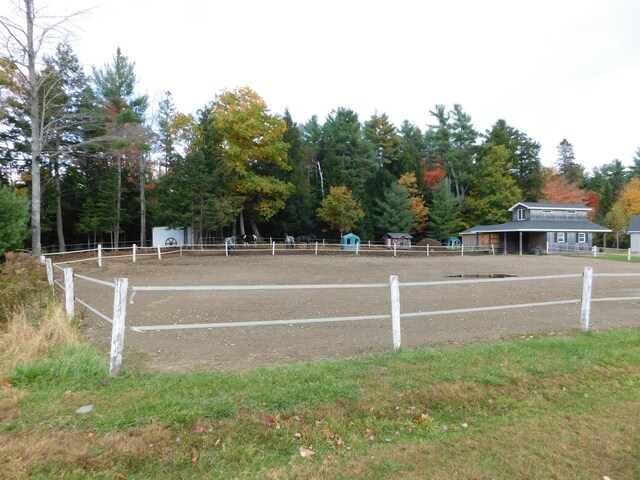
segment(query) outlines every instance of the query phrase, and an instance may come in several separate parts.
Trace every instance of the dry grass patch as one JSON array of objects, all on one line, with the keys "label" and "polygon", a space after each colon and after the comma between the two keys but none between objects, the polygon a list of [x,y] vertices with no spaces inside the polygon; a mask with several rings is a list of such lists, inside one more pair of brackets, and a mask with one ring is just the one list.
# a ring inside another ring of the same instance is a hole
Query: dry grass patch
[{"label": "dry grass patch", "polygon": [[118,470],[126,467],[128,459],[133,459],[137,462],[156,461],[165,455],[175,444],[166,430],[158,425],[152,425],[124,432],[94,433],[90,431],[74,430],[49,431],[45,430],[32,430],[12,433],[0,432],[0,478],[17,479],[28,478],[35,474],[48,471],[72,473],[85,471],[89,469],[94,472],[100,472],[110,478],[117,478]]},{"label": "dry grass patch", "polygon": [[30,362],[47,353],[57,346],[78,343],[80,338],[77,326],[66,314],[64,305],[60,302],[51,300],[47,305],[42,317],[39,321],[33,321],[29,319],[25,308],[21,307],[13,313],[9,319],[6,329],[0,336],[0,368],[4,373],[18,365]]}]

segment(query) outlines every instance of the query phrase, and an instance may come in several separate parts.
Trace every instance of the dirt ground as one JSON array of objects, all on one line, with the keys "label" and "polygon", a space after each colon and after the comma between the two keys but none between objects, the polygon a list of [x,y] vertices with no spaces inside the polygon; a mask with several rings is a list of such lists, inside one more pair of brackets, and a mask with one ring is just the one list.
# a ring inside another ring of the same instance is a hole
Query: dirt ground
[{"label": "dirt ground", "polygon": [[[593,266],[594,274],[613,273],[640,273],[640,264],[581,258],[546,256],[471,256],[431,257],[411,255],[376,257],[364,255],[252,255],[238,250],[236,255],[169,256],[140,259],[134,264],[128,259],[105,259],[102,269],[95,262],[71,265],[76,273],[110,281],[121,276],[129,279],[129,286],[214,285],[383,284],[380,288],[353,289],[216,291],[192,292],[179,291],[139,292],[127,306],[124,363],[135,363],[155,371],[177,371],[210,369],[241,370],[305,361],[369,356],[392,350],[391,320],[360,320],[266,326],[182,329],[137,332],[131,328],[147,325],[171,325],[320,318],[390,314],[389,275],[398,275],[400,283],[401,313],[432,312],[402,319],[402,348],[414,348],[446,343],[458,344],[509,337],[526,338],[537,332],[559,334],[580,328],[581,278],[485,283],[470,283],[470,277],[503,274],[515,277],[582,274],[585,266]],[[592,302],[591,325],[593,329],[606,329],[640,325],[640,300]],[[640,297],[640,277],[596,277],[593,283],[593,298],[622,297]],[[76,278],[76,296],[111,317],[113,306],[113,289]],[[108,352],[112,325],[86,310],[83,324],[87,337]],[[569,304],[476,312],[435,314],[442,310],[557,301],[577,300]],[[462,280],[459,285],[401,286],[405,282]]]}]

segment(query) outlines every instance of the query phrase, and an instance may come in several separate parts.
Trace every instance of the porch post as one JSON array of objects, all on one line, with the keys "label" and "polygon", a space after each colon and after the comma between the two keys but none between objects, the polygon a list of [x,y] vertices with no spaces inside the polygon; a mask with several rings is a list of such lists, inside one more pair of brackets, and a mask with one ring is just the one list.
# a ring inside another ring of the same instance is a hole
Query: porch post
[{"label": "porch post", "polygon": [[504,249],[503,254],[506,255],[507,255],[507,234],[508,233],[504,232]]},{"label": "porch post", "polygon": [[522,251],[523,235],[521,230],[519,233],[519,255],[522,256]]}]

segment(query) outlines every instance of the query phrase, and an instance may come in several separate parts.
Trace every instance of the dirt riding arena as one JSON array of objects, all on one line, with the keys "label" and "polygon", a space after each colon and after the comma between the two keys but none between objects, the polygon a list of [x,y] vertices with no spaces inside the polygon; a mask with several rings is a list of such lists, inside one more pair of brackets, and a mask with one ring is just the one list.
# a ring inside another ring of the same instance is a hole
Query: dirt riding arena
[{"label": "dirt riding arena", "polygon": [[[349,358],[375,355],[392,349],[391,320],[364,320],[263,326],[185,329],[137,332],[131,329],[137,326],[303,319],[390,314],[389,276],[398,275],[400,283],[401,313],[438,311],[442,310],[580,299],[582,292],[582,278],[486,283],[470,283],[465,279],[501,274],[517,277],[582,274],[585,266],[592,266],[595,275],[606,273],[640,273],[639,264],[592,259],[549,256],[507,256],[497,255],[442,257],[411,256],[387,257],[324,255],[237,255],[168,256],[139,259],[135,264],[129,259],[105,259],[102,269],[95,262],[72,265],[76,273],[104,280],[127,277],[130,286],[265,285],[334,284],[383,284],[387,287],[358,289],[346,288],[312,290],[186,291],[138,292],[127,306],[124,363],[135,362],[155,371],[179,371],[201,369],[243,370],[288,363],[325,359]],[[488,311],[425,315],[402,319],[402,348],[408,348],[447,343],[457,344],[515,336],[525,338],[537,332],[560,333],[580,328],[580,301],[567,304]],[[640,325],[640,300],[592,302],[591,327],[596,330]],[[595,277],[593,284],[593,298],[620,297],[640,297],[640,277]],[[77,279],[75,283],[76,296],[112,316],[114,289]],[[112,326],[91,312],[86,312],[84,323],[87,337],[108,351]],[[407,282],[456,280],[463,280],[459,285],[401,286]]]}]

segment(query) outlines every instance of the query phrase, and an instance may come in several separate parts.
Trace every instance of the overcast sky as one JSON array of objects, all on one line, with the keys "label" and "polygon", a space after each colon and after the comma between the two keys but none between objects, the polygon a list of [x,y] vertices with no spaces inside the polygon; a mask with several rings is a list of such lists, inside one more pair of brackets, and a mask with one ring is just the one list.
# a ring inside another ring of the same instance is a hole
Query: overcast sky
[{"label": "overcast sky", "polygon": [[[640,142],[640,1],[636,0],[438,0],[325,0],[321,2],[298,0],[170,0],[36,0],[37,7],[49,4],[46,13],[66,12],[94,6],[92,12],[75,20],[74,50],[85,65],[101,67],[111,62],[118,46],[135,66],[141,93],[148,93],[155,109],[163,91],[171,90],[178,110],[191,114],[215,98],[221,90],[247,85],[261,95],[272,112],[280,115],[288,107],[295,122],[304,123],[315,113],[321,123],[334,108],[345,107],[356,111],[363,123],[376,111],[385,112],[398,127],[405,118],[423,130],[433,121],[429,111],[437,104],[461,104],[478,131],[485,132],[500,118],[542,144],[542,164],[552,165],[557,157],[557,146],[564,137],[573,145],[577,160],[589,170],[618,158],[628,166]],[[4,12],[8,0],[0,0]]]}]

